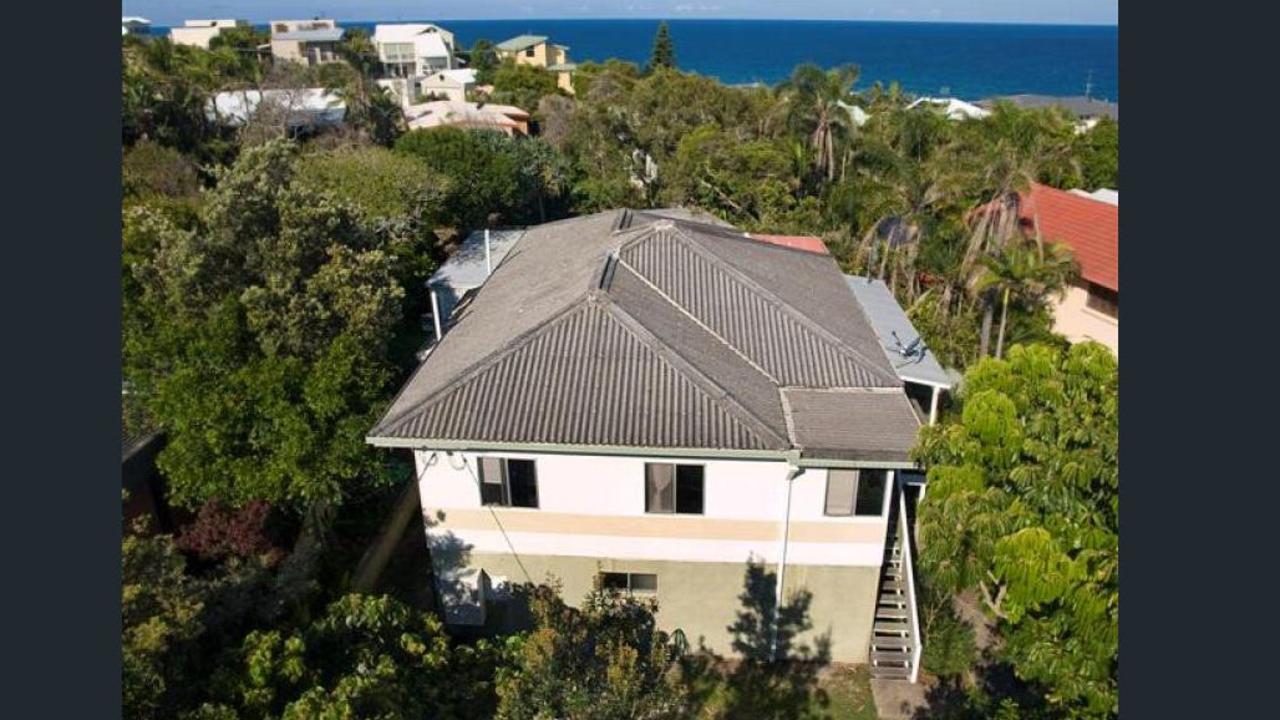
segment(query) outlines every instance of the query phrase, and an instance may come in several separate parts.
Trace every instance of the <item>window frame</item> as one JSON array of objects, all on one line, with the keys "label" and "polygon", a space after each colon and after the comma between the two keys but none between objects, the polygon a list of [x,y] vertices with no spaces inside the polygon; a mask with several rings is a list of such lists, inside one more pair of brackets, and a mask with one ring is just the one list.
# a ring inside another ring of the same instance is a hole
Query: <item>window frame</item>
[{"label": "window frame", "polygon": [[[646,515],[685,515],[706,516],[706,465],[696,463],[644,462],[644,511]],[[649,501],[650,497],[649,485],[650,467],[667,466],[671,468],[671,511],[651,509]],[[681,511],[679,499],[681,494],[680,489],[680,468],[697,468],[699,475],[701,507],[698,511]]]},{"label": "window frame", "polygon": [[[620,571],[605,571],[601,570],[598,574],[601,579],[601,588],[603,589],[642,595],[656,595],[658,592],[658,575],[655,573]],[[653,585],[652,589],[642,588],[635,588],[633,578],[638,576],[653,577]],[[605,585],[604,578],[611,575],[616,576],[621,576],[625,578],[625,587],[611,587]]]},{"label": "window frame", "polygon": [[[479,456],[477,460],[478,475],[481,505],[485,507],[502,507],[510,509],[540,509],[540,494],[538,488],[538,476],[536,460],[524,458],[514,458],[503,456]],[[528,462],[532,473],[533,499],[533,505],[514,504],[511,483],[510,462]],[[490,482],[485,467],[486,460],[498,462],[499,468],[499,482]],[[485,485],[500,486],[501,500],[494,502],[485,500]]]},{"label": "window frame", "polygon": [[1092,312],[1118,322],[1118,293],[1095,283],[1089,282],[1086,287],[1086,296],[1085,307]]},{"label": "window frame", "polygon": [[[887,517],[892,495],[892,490],[896,475],[893,470],[886,468],[828,468],[823,495],[823,516],[827,518],[858,519],[883,519]],[[854,476],[850,509],[848,513],[834,513],[829,510],[830,490],[833,474],[839,472],[853,472]],[[874,513],[858,513],[858,502],[859,492],[862,488],[863,472],[871,472],[880,473],[883,478],[884,484],[878,510]]]}]

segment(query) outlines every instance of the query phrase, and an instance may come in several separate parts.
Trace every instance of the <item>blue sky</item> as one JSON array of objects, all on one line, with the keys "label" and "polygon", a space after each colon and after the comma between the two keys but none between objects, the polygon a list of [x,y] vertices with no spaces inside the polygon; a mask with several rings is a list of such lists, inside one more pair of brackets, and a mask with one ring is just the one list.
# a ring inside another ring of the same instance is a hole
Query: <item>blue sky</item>
[{"label": "blue sky", "polygon": [[160,25],[180,24],[184,18],[234,17],[256,21],[324,15],[346,20],[580,18],[769,18],[1031,23],[1118,24],[1118,0],[596,0],[340,0],[128,0],[122,3],[124,14],[141,15]]}]

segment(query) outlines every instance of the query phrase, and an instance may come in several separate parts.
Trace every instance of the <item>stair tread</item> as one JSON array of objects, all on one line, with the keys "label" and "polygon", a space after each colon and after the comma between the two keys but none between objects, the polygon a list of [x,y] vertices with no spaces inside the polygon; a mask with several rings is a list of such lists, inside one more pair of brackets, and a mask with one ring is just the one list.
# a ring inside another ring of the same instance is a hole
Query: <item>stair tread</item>
[{"label": "stair tread", "polygon": [[882,667],[908,667],[911,659],[911,653],[902,651],[891,651],[875,651],[871,652],[871,659],[873,663],[878,663]]},{"label": "stair tread", "polygon": [[907,679],[910,677],[910,670],[906,668],[886,666],[871,666],[871,676],[874,678]]},{"label": "stair tread", "polygon": [[876,610],[875,617],[878,618],[909,619],[908,611],[904,608],[881,607]]},{"label": "stair tread", "polygon": [[873,632],[902,634],[900,633],[908,633],[910,628],[910,624],[904,621],[884,620],[876,620],[873,624]]},{"label": "stair tread", "polygon": [[879,636],[873,638],[871,644],[873,651],[883,648],[909,648],[912,644],[909,638],[893,636]]},{"label": "stair tread", "polygon": [[885,605],[889,604],[896,605],[905,605],[907,601],[905,594],[888,593],[884,593],[879,596],[878,604]]}]

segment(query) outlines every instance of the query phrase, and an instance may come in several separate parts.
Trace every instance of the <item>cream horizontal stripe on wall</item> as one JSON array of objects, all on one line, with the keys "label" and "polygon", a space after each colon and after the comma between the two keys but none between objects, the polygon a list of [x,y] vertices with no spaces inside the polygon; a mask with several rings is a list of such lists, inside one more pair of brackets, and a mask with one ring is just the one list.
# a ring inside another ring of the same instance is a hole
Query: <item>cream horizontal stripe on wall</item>
[{"label": "cream horizontal stripe on wall", "polygon": [[[427,525],[451,529],[498,529],[497,522],[508,532],[518,531],[567,535],[588,535],[772,542],[780,540],[781,526],[780,522],[713,518],[697,515],[680,515],[606,516],[550,512],[530,509],[486,508],[455,508],[426,512]],[[846,543],[882,543],[887,529],[884,522],[852,522],[841,518],[837,521],[791,521],[789,538],[791,542]]]},{"label": "cream horizontal stripe on wall", "polygon": [[[436,527],[427,532],[434,559],[446,558],[466,564],[468,553],[511,555],[525,554],[547,556],[698,562],[745,563],[751,556],[770,564],[778,562],[780,546],[776,538],[767,541],[690,539],[686,537],[638,537],[611,535],[564,534],[488,529],[448,529]],[[850,543],[792,542],[788,545],[787,565],[880,567],[883,555],[883,542]]]}]

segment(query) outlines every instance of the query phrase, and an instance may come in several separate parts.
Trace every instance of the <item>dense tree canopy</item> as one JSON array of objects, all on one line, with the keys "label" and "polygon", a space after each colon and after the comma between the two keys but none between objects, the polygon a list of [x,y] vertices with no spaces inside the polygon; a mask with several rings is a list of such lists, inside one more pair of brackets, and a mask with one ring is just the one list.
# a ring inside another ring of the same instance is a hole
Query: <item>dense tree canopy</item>
[{"label": "dense tree canopy", "polygon": [[1118,714],[1118,412],[1116,360],[1105,347],[1084,342],[1065,352],[1039,345],[1013,347],[1006,360],[984,359],[967,372],[959,418],[924,430],[916,456],[929,470],[929,490],[918,511],[920,572],[941,592],[978,591],[1005,641],[1000,654],[1023,680],[1045,687],[1050,704],[1071,717],[1110,717]]},{"label": "dense tree canopy", "polygon": [[396,263],[378,236],[351,205],[294,183],[295,148],[281,141],[245,152],[233,167],[221,172],[194,228],[183,228],[144,207],[126,215],[126,238],[139,257],[126,298],[125,357],[129,380],[143,393],[150,413],[169,433],[169,442],[157,460],[178,503],[193,504],[216,498],[237,506],[252,499],[305,504],[340,500],[344,483],[373,471],[377,464],[362,439],[386,393],[391,371],[386,360],[387,345],[399,320],[404,289],[396,282]]}]

